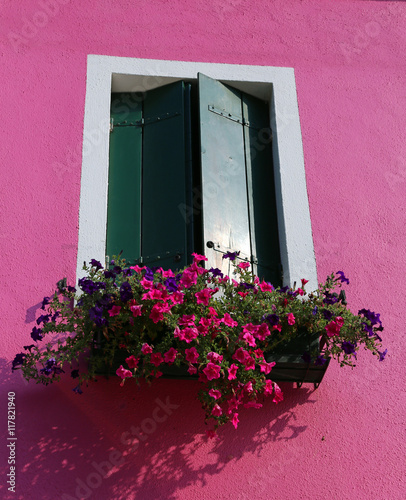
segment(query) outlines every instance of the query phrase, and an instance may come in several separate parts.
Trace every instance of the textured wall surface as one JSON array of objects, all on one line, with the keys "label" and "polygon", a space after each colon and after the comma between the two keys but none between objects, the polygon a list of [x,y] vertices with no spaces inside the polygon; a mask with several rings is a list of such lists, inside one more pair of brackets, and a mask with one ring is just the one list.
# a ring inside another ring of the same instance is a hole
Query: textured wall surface
[{"label": "textured wall surface", "polygon": [[[405,449],[404,328],[405,304],[402,291],[406,256],[406,145],[405,141],[406,1],[229,0],[190,2],[183,0],[39,0],[4,1],[1,6],[0,73],[0,148],[2,180],[0,187],[1,301],[0,414],[2,421],[0,497],[23,499],[95,498],[100,499],[309,499],[403,499],[406,488],[404,476]],[[231,425],[220,431],[220,440],[207,440],[200,405],[195,398],[195,382],[158,381],[150,388],[120,387],[116,379],[94,383],[80,396],[73,393],[70,377],[54,388],[26,384],[19,373],[11,374],[11,359],[27,343],[43,296],[52,293],[56,281],[66,275],[71,283],[75,278],[87,54],[175,60],[282,66],[295,68],[309,198],[319,279],[340,268],[350,279],[348,302],[354,311],[365,306],[380,313],[385,325],[384,341],[389,353],[384,364],[362,352],[354,371],[331,365],[320,388],[314,392],[310,386],[297,389],[281,383],[286,399],[277,406],[267,400],[264,410],[245,409],[237,432]],[[8,391],[16,392],[17,416],[17,493],[7,493],[6,404]],[[129,435],[140,432],[131,444]]]}]

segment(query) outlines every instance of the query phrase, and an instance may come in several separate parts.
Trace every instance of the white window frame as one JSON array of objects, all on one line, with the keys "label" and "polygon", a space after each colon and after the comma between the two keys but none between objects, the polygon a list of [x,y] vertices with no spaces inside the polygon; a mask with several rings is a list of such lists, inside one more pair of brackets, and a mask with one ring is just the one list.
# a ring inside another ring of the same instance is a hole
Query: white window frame
[{"label": "white window frame", "polygon": [[302,140],[294,72],[293,68],[156,60],[93,55],[88,55],[86,91],[79,219],[79,235],[77,259],[77,279],[83,276],[82,264],[93,258],[105,262],[109,155],[110,103],[112,92],[143,92],[179,80],[196,80],[198,71],[270,102],[270,126],[273,136],[273,156],[280,246],[284,285],[300,284],[300,278],[309,279],[307,290],[317,289],[318,283],[306,182]]}]

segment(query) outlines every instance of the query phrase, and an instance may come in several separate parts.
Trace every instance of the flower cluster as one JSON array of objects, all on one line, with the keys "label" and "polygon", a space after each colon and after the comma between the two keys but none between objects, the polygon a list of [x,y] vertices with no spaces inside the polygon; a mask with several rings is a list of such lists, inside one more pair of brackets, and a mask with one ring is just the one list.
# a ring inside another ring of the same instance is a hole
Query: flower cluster
[{"label": "flower cluster", "polygon": [[[214,429],[229,421],[237,429],[240,408],[260,408],[266,395],[276,403],[283,399],[282,391],[272,379],[272,369],[275,365],[269,355],[298,338],[305,331],[317,337],[316,348],[302,352],[303,362],[322,366],[332,356],[342,365],[354,366],[359,348],[363,345],[382,361],[387,351],[380,352],[382,324],[379,314],[363,308],[356,316],[348,309],[342,285],[349,282],[341,271],[328,277],[319,289],[308,294],[305,290],[306,280],[302,279],[300,286],[276,288],[252,274],[249,263],[238,259],[238,252],[223,255],[234,262],[234,278],[223,275],[219,269],[205,269],[202,264],[206,257],[193,253],[193,263],[179,272],[137,265],[129,266],[122,260],[113,261],[106,270],[99,261],[93,260],[84,269],[88,275],[78,281],[79,295],[73,287],[63,286],[51,297],[44,297],[42,311],[31,333],[33,344],[24,347],[25,352],[17,354],[12,369],[22,369],[25,377],[46,384],[60,379],[63,369],[70,365],[72,378],[79,378],[74,391],[81,394],[83,383],[96,378],[98,373],[110,370],[124,383],[128,379],[145,379],[149,382],[175,369],[202,382],[199,397],[206,414],[206,420],[214,421]],[[90,352],[88,368],[81,374],[75,364],[81,354]],[[53,340],[41,348],[44,337]]]}]

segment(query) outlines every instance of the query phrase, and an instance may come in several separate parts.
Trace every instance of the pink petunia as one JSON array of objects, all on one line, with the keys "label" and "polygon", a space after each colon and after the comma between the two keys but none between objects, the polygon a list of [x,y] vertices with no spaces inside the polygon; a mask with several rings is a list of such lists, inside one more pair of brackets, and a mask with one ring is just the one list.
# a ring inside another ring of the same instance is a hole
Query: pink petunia
[{"label": "pink petunia", "polygon": [[130,309],[134,317],[141,316],[142,314],[142,307],[143,306],[134,304],[130,306]]},{"label": "pink petunia", "polygon": [[295,323],[295,315],[294,317],[293,313],[289,313],[288,315],[287,313],[287,320],[289,325],[294,325]]},{"label": "pink petunia", "polygon": [[197,299],[197,304],[203,304],[203,305],[208,307],[211,296],[211,291],[208,289],[206,288],[194,294]]},{"label": "pink petunia", "polygon": [[203,255],[198,254],[196,253],[192,253],[192,255],[194,258],[194,262],[206,261],[209,259]]},{"label": "pink petunia", "polygon": [[247,332],[243,335],[243,339],[247,342],[248,345],[252,347],[256,347],[256,344],[255,339],[252,334]]},{"label": "pink petunia", "polygon": [[227,326],[231,327],[235,327],[238,326],[238,322],[234,320],[233,319],[230,315],[229,313],[225,313],[224,316],[224,317],[221,321]]},{"label": "pink petunia", "polygon": [[189,288],[197,282],[197,273],[195,272],[191,272],[186,269],[183,273],[180,282],[184,288]]},{"label": "pink petunia", "polygon": [[270,380],[266,380],[264,389],[264,393],[268,395],[272,395],[273,393],[273,382]]},{"label": "pink petunia", "polygon": [[218,390],[214,389],[210,389],[208,393],[210,396],[217,400],[218,399],[221,397],[221,392]]},{"label": "pink petunia", "polygon": [[248,269],[250,267],[250,263],[248,262],[240,262],[237,267],[239,267],[241,269]]},{"label": "pink petunia", "polygon": [[126,362],[130,369],[131,368],[137,368],[139,362],[139,358],[135,358],[134,354],[129,357],[125,359]]},{"label": "pink petunia", "polygon": [[209,352],[207,355],[207,359],[213,363],[221,364],[221,363],[223,360],[223,356],[215,352]]},{"label": "pink petunia", "polygon": [[244,363],[247,356],[249,356],[248,352],[243,349],[241,347],[237,349],[233,355],[232,358],[240,362],[240,363]]},{"label": "pink petunia", "polygon": [[339,324],[334,321],[332,321],[325,327],[327,334],[328,337],[333,337],[334,335],[338,336],[340,332],[341,326],[340,328]]},{"label": "pink petunia", "polygon": [[217,417],[221,416],[223,412],[221,408],[217,403],[213,408],[211,413],[212,413],[213,416]]},{"label": "pink petunia", "polygon": [[120,366],[116,371],[116,375],[122,379],[124,380],[126,378],[132,377],[132,373],[131,371],[126,369],[121,365]]},{"label": "pink petunia", "polygon": [[244,365],[245,365],[245,369],[246,371],[250,370],[254,370],[255,368],[255,362],[253,358],[252,359],[250,355],[248,355],[245,360]]},{"label": "pink petunia", "polygon": [[344,320],[341,316],[337,316],[334,321],[336,322],[340,329],[341,329],[344,324]]},{"label": "pink petunia", "polygon": [[237,429],[239,421],[238,417],[238,413],[234,413],[232,418],[231,421],[231,422],[235,428],[236,429]]},{"label": "pink petunia", "polygon": [[187,370],[190,375],[195,375],[197,372],[197,368],[192,365],[190,365],[188,369],[189,370]]},{"label": "pink petunia", "polygon": [[183,315],[180,319],[179,317],[178,324],[181,326],[195,326],[195,322],[194,324],[196,318],[194,314],[190,315]]},{"label": "pink petunia", "polygon": [[145,267],[141,267],[138,265],[134,265],[136,266],[131,266],[130,269],[131,269],[138,273],[139,275],[144,268],[145,270]]},{"label": "pink petunia", "polygon": [[149,344],[145,343],[142,346],[141,351],[144,355],[152,353],[152,348]]},{"label": "pink petunia", "polygon": [[167,363],[173,363],[175,360],[178,353],[178,351],[172,347],[168,350],[168,351],[164,353],[164,361]]},{"label": "pink petunia", "polygon": [[196,363],[199,357],[199,353],[197,351],[195,347],[193,347],[189,349],[185,349],[185,356],[186,360],[190,363]]},{"label": "pink petunia", "polygon": [[205,368],[204,367],[203,372],[206,376],[208,380],[211,380],[220,378],[220,366],[215,364],[211,362],[209,362]]},{"label": "pink petunia", "polygon": [[162,355],[159,351],[158,353],[152,353],[151,356],[150,362],[156,366],[159,366],[163,361]]},{"label": "pink petunia", "polygon": [[232,380],[236,379],[236,375],[238,368],[238,366],[237,365],[233,363],[228,370],[228,380]]},{"label": "pink petunia", "polygon": [[260,371],[266,374],[269,374],[271,371],[273,367],[277,363],[273,362],[270,363],[265,362],[260,365]]},{"label": "pink petunia", "polygon": [[275,289],[274,288],[270,283],[264,281],[260,283],[259,286],[262,292],[271,292]]},{"label": "pink petunia", "polygon": [[108,312],[110,316],[111,317],[116,316],[120,314],[121,306],[113,305],[111,309]]},{"label": "pink petunia", "polygon": [[274,387],[275,392],[273,402],[278,403],[283,400],[283,395],[282,391],[278,385],[274,382],[273,381]]},{"label": "pink petunia", "polygon": [[171,300],[173,304],[182,304],[184,299],[184,294],[181,292],[176,291],[170,296],[170,300]]}]

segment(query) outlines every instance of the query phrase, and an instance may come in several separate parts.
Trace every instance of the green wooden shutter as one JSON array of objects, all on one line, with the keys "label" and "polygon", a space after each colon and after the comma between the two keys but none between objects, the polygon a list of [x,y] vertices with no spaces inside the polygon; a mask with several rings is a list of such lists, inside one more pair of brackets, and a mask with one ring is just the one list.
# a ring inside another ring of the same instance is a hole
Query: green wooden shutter
[{"label": "green wooden shutter", "polygon": [[244,140],[247,175],[247,184],[250,218],[251,242],[253,266],[256,274],[275,285],[281,285],[281,265],[276,207],[275,186],[272,159],[272,135],[269,125],[269,112],[266,103],[247,94],[242,93],[242,105],[244,124]]},{"label": "green wooden shutter", "polygon": [[192,223],[187,224],[181,207],[191,201],[187,198],[192,194],[191,182],[190,95],[190,86],[182,82],[178,82],[148,92],[144,104],[143,170],[142,219],[142,250],[143,262],[153,266],[161,266],[165,268],[181,268],[189,262],[192,249],[191,243],[193,230]]},{"label": "green wooden shutter", "polygon": [[240,251],[240,257],[253,263],[253,269],[260,276],[276,284],[280,283],[279,246],[276,217],[275,192],[273,177],[268,108],[266,103],[199,73],[199,100],[203,209],[203,239],[209,267],[217,267],[227,274],[231,273],[229,260],[223,260],[222,255],[228,251]]},{"label": "green wooden shutter", "polygon": [[129,96],[136,101],[134,94],[114,95],[117,110],[127,110],[126,120],[117,121],[112,107],[112,116],[114,125],[110,141],[110,158],[108,204],[107,245],[107,254],[111,256],[123,250],[123,256],[131,263],[139,263],[167,268],[181,268],[190,261],[190,255],[193,250],[193,223],[185,219],[183,206],[191,206],[192,187],[191,160],[191,138],[190,85],[181,82],[178,82],[150,91],[145,95],[142,105],[138,104],[135,110],[128,111]]},{"label": "green wooden shutter", "polygon": [[123,250],[122,256],[132,263],[141,257],[141,235],[140,231],[141,219],[141,169],[142,147],[142,101],[138,95],[126,93],[112,94],[111,115],[113,125],[110,135],[108,200],[106,247],[106,253],[110,258],[114,255],[118,255]]}]

